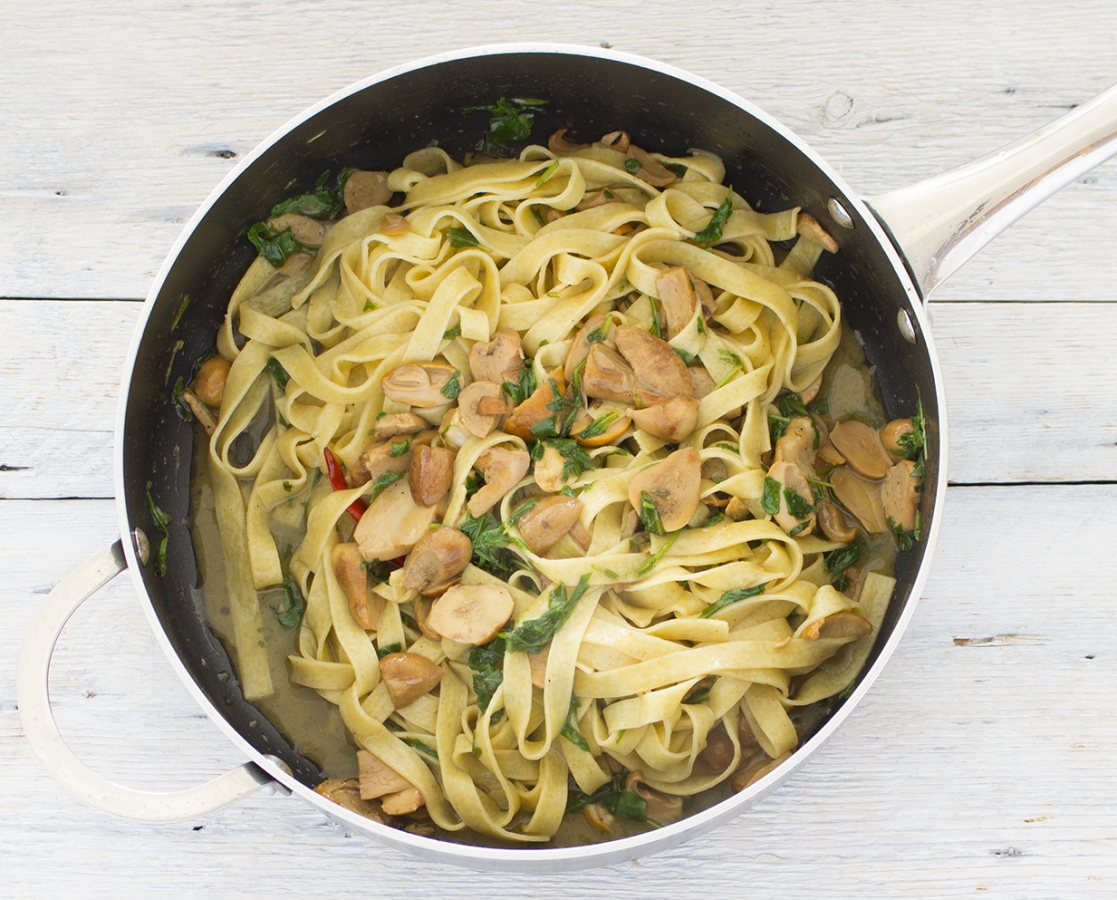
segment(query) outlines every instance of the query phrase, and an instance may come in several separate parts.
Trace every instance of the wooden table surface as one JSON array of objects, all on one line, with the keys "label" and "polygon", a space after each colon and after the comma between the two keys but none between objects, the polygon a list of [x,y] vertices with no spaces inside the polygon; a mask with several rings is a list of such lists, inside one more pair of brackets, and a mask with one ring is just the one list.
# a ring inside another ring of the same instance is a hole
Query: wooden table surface
[{"label": "wooden table surface", "polygon": [[[525,895],[636,897],[1117,897],[1117,612],[1113,512],[1117,496],[1117,375],[1112,348],[1117,329],[1117,163],[1108,163],[1071,185],[998,239],[935,294],[931,307],[946,383],[951,435],[948,500],[933,570],[910,629],[873,690],[821,752],[781,790],[728,825],[673,851],[612,868],[525,880],[424,863],[350,833],[297,799],[256,796],[198,821],[152,827],[112,818],[77,801],[45,773],[23,737],[15,699],[15,659],[32,613],[57,580],[116,537],[111,436],[125,351],[153,276],[190,214],[242,155],[309,104],[380,69],[434,52],[496,41],[550,40],[613,47],[670,62],[735,90],[789,125],[867,196],[947,170],[1045,123],[1117,81],[1117,6],[1112,1],[976,3],[972,0],[688,3],[586,2],[278,2],[7,0],[0,38],[0,783],[0,894],[6,897],[143,896],[491,897]],[[237,752],[191,700],[153,638],[129,577],[112,582],[73,617],[54,655],[52,686],[58,720],[72,747],[100,773],[141,789],[185,789],[242,762]]]}]

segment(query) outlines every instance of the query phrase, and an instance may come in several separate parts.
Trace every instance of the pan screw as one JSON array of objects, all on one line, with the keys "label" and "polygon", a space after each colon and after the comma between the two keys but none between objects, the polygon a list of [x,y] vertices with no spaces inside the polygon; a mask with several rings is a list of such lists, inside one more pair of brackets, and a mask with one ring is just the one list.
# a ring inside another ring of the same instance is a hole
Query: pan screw
[{"label": "pan screw", "polygon": [[837,225],[850,230],[854,228],[854,223],[851,217],[843,205],[835,198],[830,198],[827,205],[828,210],[832,218]]},{"label": "pan screw", "polygon": [[905,340],[912,344],[917,342],[916,332],[910,317],[906,310],[901,309],[897,314],[897,323],[901,334]]},{"label": "pan screw", "polygon": [[137,555],[142,565],[146,565],[148,561],[150,552],[150,546],[148,538],[142,529],[137,528],[132,531],[133,544]]}]

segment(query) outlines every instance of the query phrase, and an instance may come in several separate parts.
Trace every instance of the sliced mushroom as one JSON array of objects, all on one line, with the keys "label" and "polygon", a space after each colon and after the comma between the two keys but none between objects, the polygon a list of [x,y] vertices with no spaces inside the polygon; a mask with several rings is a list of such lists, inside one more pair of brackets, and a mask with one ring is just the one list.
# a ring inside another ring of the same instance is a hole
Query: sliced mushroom
[{"label": "sliced mushroom", "polygon": [[503,585],[489,584],[459,585],[449,589],[435,600],[427,620],[428,626],[444,638],[466,644],[480,645],[489,642],[509,620],[514,610],[514,602],[510,593]]},{"label": "sliced mushroom", "polygon": [[364,171],[360,170],[351,173],[344,186],[343,197],[348,214],[370,207],[389,204],[393,191],[387,185],[387,173],[382,171]]},{"label": "sliced mushroom", "polygon": [[663,187],[675,181],[677,176],[644,150],[636,145],[630,145],[626,152],[626,158],[635,160],[641,165],[635,174],[637,178],[654,187]]},{"label": "sliced mushroom", "polygon": [[735,752],[733,743],[727,732],[724,723],[720,723],[707,733],[705,746],[697,755],[698,760],[704,764],[711,773],[722,773],[732,764]]},{"label": "sliced mushroom", "polygon": [[806,213],[800,212],[797,218],[797,233],[832,253],[837,253],[839,249],[838,244],[830,234],[826,232],[814,217]]},{"label": "sliced mushroom", "polygon": [[630,773],[626,779],[625,784],[626,789],[633,791],[639,795],[645,802],[646,813],[649,818],[660,824],[666,824],[672,822],[681,815],[683,802],[682,797],[667,795],[649,788],[644,782],[644,775],[638,770]]},{"label": "sliced mushroom", "polygon": [[845,465],[846,461],[844,457],[834,446],[828,439],[820,443],[817,453],[817,460],[826,465],[834,466]]},{"label": "sliced mushroom", "polygon": [[697,303],[695,292],[687,268],[676,266],[665,271],[656,278],[656,289],[667,320],[668,339],[673,338],[680,333],[693,318]]},{"label": "sliced mushroom", "polygon": [[731,784],[734,791],[741,791],[760,780],[790,758],[791,752],[789,751],[774,759],[764,759],[746,768],[734,775]]},{"label": "sliced mushroom", "polygon": [[374,437],[377,442],[384,442],[393,437],[418,433],[429,428],[429,423],[414,413],[408,412],[385,414],[375,421]]},{"label": "sliced mushroom", "polygon": [[628,415],[637,426],[652,435],[670,443],[678,443],[684,440],[693,432],[698,422],[699,401],[695,398],[678,396],[668,399],[652,405],[644,409],[631,409]]},{"label": "sliced mushroom", "polygon": [[356,543],[337,543],[331,552],[331,560],[338,583],[348,599],[349,608],[355,622],[364,630],[376,630],[385,602],[384,598],[369,589],[367,573],[365,562]]},{"label": "sliced mushroom", "polygon": [[400,584],[405,590],[415,590],[424,595],[439,594],[464,571],[472,556],[472,544],[469,538],[459,530],[445,526],[429,530],[417,541],[407,558]]},{"label": "sliced mushroom", "polygon": [[693,395],[697,398],[701,399],[708,395],[715,387],[715,382],[704,365],[699,364],[688,367],[688,372],[690,376],[693,390]]},{"label": "sliced mushroom", "polygon": [[847,466],[840,466],[831,471],[829,477],[835,497],[846,509],[856,517],[867,531],[873,533],[883,532],[888,529],[882,503],[880,482],[868,481],[860,477]]},{"label": "sliced mushroom", "polygon": [[799,634],[800,638],[809,640],[820,639],[834,639],[855,638],[872,633],[873,627],[869,621],[859,614],[850,610],[845,610],[830,614],[807,625]]},{"label": "sliced mushroom", "polygon": [[805,476],[817,479],[814,464],[819,437],[811,418],[800,416],[790,420],[783,435],[777,441],[774,454],[774,462],[786,461],[794,463]]},{"label": "sliced mushroom", "polygon": [[748,507],[746,503],[738,497],[734,496],[729,499],[725,509],[725,513],[727,517],[733,521],[740,521],[748,517],[749,513]]},{"label": "sliced mushroom", "polygon": [[569,130],[566,128],[561,128],[554,132],[548,139],[548,148],[553,153],[567,153],[588,148],[590,145],[574,143],[565,139],[564,135]]},{"label": "sliced mushroom", "polygon": [[635,376],[630,365],[618,351],[601,342],[596,342],[589,345],[582,381],[582,386],[588,397],[609,401],[631,403],[635,386]]},{"label": "sliced mushroom", "polygon": [[395,235],[407,233],[410,229],[410,222],[404,217],[394,213],[387,213],[381,221],[379,229],[381,233],[388,235]]},{"label": "sliced mushroom", "polygon": [[[773,462],[767,475],[780,483],[780,508],[773,518],[776,523],[785,533],[805,536],[814,530],[816,519],[810,487],[802,470],[794,463],[786,461]],[[809,511],[804,515],[797,515],[789,509],[789,502],[786,492],[789,490],[802,499],[805,509]]]},{"label": "sliced mushroom", "polygon": [[502,447],[491,447],[478,460],[478,466],[485,478],[485,483],[470,499],[468,503],[469,512],[476,517],[481,516],[504,497],[509,491],[513,490],[526,473],[531,461],[529,453],[525,450],[509,450]]},{"label": "sliced mushroom", "polygon": [[567,461],[552,443],[544,443],[542,456],[534,463],[533,476],[536,483],[542,490],[548,493],[555,493],[562,489],[565,482],[563,471],[566,466]]},{"label": "sliced mushroom", "polygon": [[453,378],[461,376],[454,367],[445,363],[430,362],[407,364],[395,368],[382,379],[381,386],[384,393],[391,400],[420,408],[434,408],[451,402],[451,398],[442,392]]},{"label": "sliced mushroom", "polygon": [[591,544],[591,537],[579,520],[575,522],[571,528],[569,533],[571,537],[579,546],[584,551],[588,551]]},{"label": "sliced mushroom", "polygon": [[587,357],[591,344],[588,338],[597,331],[599,340],[610,337],[609,331],[615,330],[611,327],[606,327],[606,316],[599,314],[589,318],[576,334],[571,343],[564,361],[563,371],[567,382],[571,381],[578,366]]},{"label": "sliced mushroom", "polygon": [[622,325],[617,328],[616,338],[617,348],[632,368],[636,381],[634,395],[637,401],[645,406],[652,405],[659,400],[677,397],[694,397],[694,390],[690,374],[685,364],[667,342],[637,327]]},{"label": "sliced mushroom", "polygon": [[905,434],[914,434],[914,426],[910,418],[903,418],[890,421],[881,429],[880,436],[885,449],[895,456],[906,456],[907,450],[900,441]]},{"label": "sliced mushroom", "polygon": [[876,430],[861,422],[854,420],[848,420],[837,425],[831,430],[829,441],[845,459],[850,468],[865,479],[878,480],[883,478],[892,464],[892,460],[886,451]]},{"label": "sliced mushroom", "polygon": [[499,426],[508,409],[504,399],[502,385],[488,381],[474,381],[461,392],[458,399],[461,426],[468,432],[477,438],[484,438]]},{"label": "sliced mushroom", "polygon": [[674,531],[687,525],[698,508],[701,488],[701,458],[695,448],[684,448],[671,453],[667,458],[637,473],[628,484],[628,500],[637,511],[641,508],[642,495],[647,495],[655,506],[665,532]]},{"label": "sliced mushroom", "polygon": [[349,483],[355,487],[376,479],[387,472],[402,473],[407,471],[412,459],[412,437],[406,436],[370,445],[364,450],[349,473]]},{"label": "sliced mushroom", "polygon": [[919,493],[920,479],[914,475],[915,463],[909,460],[901,460],[890,468],[881,486],[881,497],[884,514],[891,527],[899,526],[905,531],[911,531],[915,528],[916,516],[919,506]]},{"label": "sliced mushroom", "polygon": [[220,355],[216,355],[207,360],[199,367],[190,388],[196,396],[205,404],[216,409],[220,408],[227,379],[232,364]]},{"label": "sliced mushroom", "polygon": [[411,457],[408,473],[408,482],[414,501],[421,506],[433,506],[442,500],[451,486],[454,460],[453,454],[445,448],[423,445],[416,448]]},{"label": "sliced mushroom", "polygon": [[697,300],[701,303],[704,318],[707,320],[716,313],[716,302],[712,292],[708,284],[704,280],[692,275],[691,280]]},{"label": "sliced mushroom", "polygon": [[517,524],[522,538],[535,555],[543,555],[571,530],[577,521],[583,507],[581,499],[560,494],[543,498],[530,510],[522,516]]},{"label": "sliced mushroom", "polygon": [[561,368],[555,368],[546,380],[522,403],[515,407],[504,423],[504,431],[528,440],[537,437],[531,430],[534,425],[557,414],[548,406],[565,393],[566,386]]},{"label": "sliced mushroom", "polygon": [[361,799],[359,781],[355,779],[343,779],[333,778],[322,782],[315,787],[315,791],[340,806],[372,820],[387,825],[387,820],[378,804],[367,801]]},{"label": "sliced mushroom", "polygon": [[574,209],[577,211],[582,211],[598,207],[613,202],[621,202],[615,193],[607,189],[586,193]]},{"label": "sliced mushroom", "polygon": [[489,342],[477,342],[471,347],[469,358],[471,375],[475,381],[486,381],[501,385],[505,382],[518,383],[523,365],[524,356],[519,334],[514,331],[498,331]]},{"label": "sliced mushroom", "polygon": [[817,397],[820,392],[823,379],[822,372],[803,390],[799,393],[800,399],[805,406],[813,402]]},{"label": "sliced mushroom", "polygon": [[320,247],[325,238],[326,230],[324,223],[311,217],[296,213],[285,213],[277,217],[267,220],[268,229],[276,235],[289,230],[294,240],[306,247],[314,248]]},{"label": "sliced mushroom", "polygon": [[436,642],[441,640],[441,635],[436,632],[429,626],[428,621],[431,609],[434,601],[429,597],[420,596],[413,600],[412,607],[415,619],[421,633],[429,639]]},{"label": "sliced mushroom", "polygon": [[838,506],[827,500],[821,500],[816,508],[817,522],[823,532],[830,540],[842,543],[848,543],[856,539],[859,530],[849,524]]},{"label": "sliced mushroom", "polygon": [[401,652],[388,654],[379,660],[380,674],[387,688],[394,707],[399,709],[409,705],[422,696],[430,692],[441,681],[443,669],[424,656],[415,653]]},{"label": "sliced mushroom", "polygon": [[615,818],[601,802],[594,802],[586,805],[583,810],[584,817],[589,825],[596,830],[603,833],[612,833]]},{"label": "sliced mushroom", "polygon": [[387,487],[372,503],[362,516],[355,529],[353,536],[365,560],[391,560],[407,554],[435,521],[440,512],[438,506],[421,506],[415,503],[408,482],[402,479]]},{"label": "sliced mushroom", "polygon": [[408,815],[415,812],[424,805],[424,797],[419,789],[412,786],[400,791],[384,796],[381,802],[382,810],[386,815],[397,816]]},{"label": "sliced mushroom", "polygon": [[217,421],[213,416],[208,407],[190,389],[184,389],[181,393],[181,397],[197,420],[201,424],[207,435],[212,435],[216,429]]},{"label": "sliced mushroom", "polygon": [[379,798],[414,786],[406,778],[369,751],[361,749],[357,753],[361,798],[366,800]]},{"label": "sliced mushroom", "polygon": [[605,135],[596,143],[608,149],[614,149],[622,152],[626,152],[630,145],[630,137],[626,130],[616,130]]},{"label": "sliced mushroom", "polygon": [[536,688],[543,689],[546,683],[546,672],[549,656],[550,644],[548,643],[538,652],[527,654],[530,667],[532,685]]}]

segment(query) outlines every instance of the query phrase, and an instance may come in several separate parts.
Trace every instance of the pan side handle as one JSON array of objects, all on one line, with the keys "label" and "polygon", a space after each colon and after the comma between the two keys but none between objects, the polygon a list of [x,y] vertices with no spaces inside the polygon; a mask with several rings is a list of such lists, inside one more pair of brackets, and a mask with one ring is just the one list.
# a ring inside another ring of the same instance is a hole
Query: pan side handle
[{"label": "pan side handle", "polygon": [[127,818],[150,823],[163,823],[187,820],[215,811],[273,783],[271,777],[254,763],[248,762],[201,786],[179,792],[159,793],[134,790],[114,784],[93,772],[73,754],[58,731],[50,704],[49,689],[49,666],[56,642],[69,617],[91,595],[127,567],[120,540],[86,561],[56,585],[37,612],[24,638],[17,666],[17,703],[24,731],[34,751],[48,771],[78,798],[103,811]]},{"label": "pan side handle", "polygon": [[924,298],[997,235],[1048,197],[1117,153],[1117,85],[1039,130],[973,162],[930,179],[866,200],[906,259]]}]

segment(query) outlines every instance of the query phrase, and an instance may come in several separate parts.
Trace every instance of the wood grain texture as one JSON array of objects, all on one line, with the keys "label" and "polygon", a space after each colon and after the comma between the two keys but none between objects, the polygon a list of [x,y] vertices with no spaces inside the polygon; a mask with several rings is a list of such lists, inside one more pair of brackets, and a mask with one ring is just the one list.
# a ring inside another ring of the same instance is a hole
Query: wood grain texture
[{"label": "wood grain texture", "polygon": [[[533,893],[577,898],[602,889],[619,898],[701,896],[737,883],[757,897],[954,897],[983,889],[990,897],[1112,897],[1117,873],[1117,787],[1110,776],[1117,721],[1110,713],[1117,686],[1117,636],[1097,623],[1111,593],[1098,567],[1110,552],[1111,535],[1089,523],[1097,508],[1117,501],[1115,485],[952,488],[932,575],[908,633],[862,705],[803,771],[774,795],[731,823],[677,850],[606,870],[533,879]],[[81,882],[84,896],[270,896],[289,891],[336,897],[488,897],[508,880],[415,861],[329,822],[298,800],[255,797],[199,821],[155,827],[123,822],[84,807],[44,774],[21,737],[12,686],[18,641],[42,592],[113,535],[114,514],[108,501],[2,501],[0,529],[14,538],[0,548],[0,571],[6,572],[0,652],[0,774],[6,815],[0,822],[1,871],[17,897],[44,896]],[[59,722],[75,749],[101,773],[149,789],[185,787],[240,762],[230,745],[200,713],[161,655],[126,577],[115,581],[76,615],[59,644],[51,677]],[[59,846],[66,846],[67,865],[56,864]],[[46,541],[60,550],[48,555],[37,551]]]},{"label": "wood grain texture", "polygon": [[[950,430],[949,478],[956,483],[1113,480],[1117,471],[1117,420],[1111,399],[1117,395],[1117,369],[1112,364],[1112,335],[1117,333],[1117,303],[944,303],[932,303],[935,336],[945,374]],[[15,338],[0,344],[0,408],[9,412],[0,421],[0,475],[0,498],[112,497],[112,444],[120,375],[140,305],[134,302],[0,301],[0,333]]]},{"label": "wood grain texture", "polygon": [[[944,171],[1037,128],[1116,81],[1117,7],[1105,0],[1066,4],[974,4],[965,0],[926,3],[853,0],[835,3],[665,3],[652,19],[636,0],[525,5],[507,0],[483,0],[449,15],[445,3],[338,0],[295,3],[156,2],[49,0],[22,9],[0,36],[0,71],[6,126],[0,134],[0,228],[8,237],[0,251],[0,297],[142,298],[185,220],[241,156],[294,115],[326,95],[389,66],[440,51],[498,41],[556,41],[611,45],[691,70],[743,95],[787,124],[812,144],[860,193],[874,194]],[[1107,164],[1051,200],[989,248],[939,292],[942,299],[1060,300],[1093,295],[1117,273],[1108,237],[1117,227],[1117,165]]]}]

